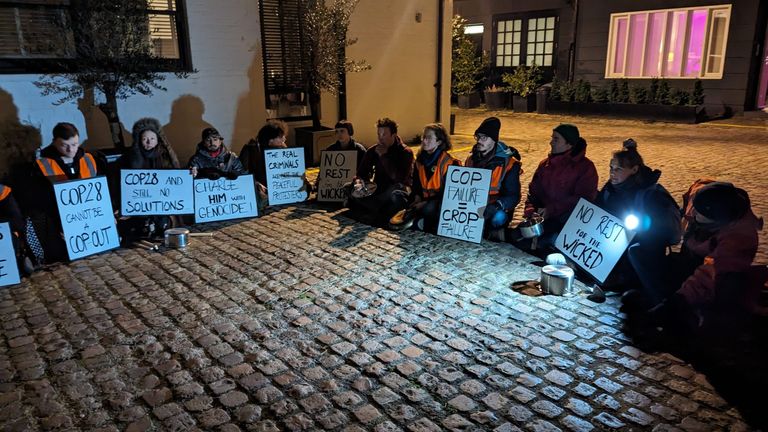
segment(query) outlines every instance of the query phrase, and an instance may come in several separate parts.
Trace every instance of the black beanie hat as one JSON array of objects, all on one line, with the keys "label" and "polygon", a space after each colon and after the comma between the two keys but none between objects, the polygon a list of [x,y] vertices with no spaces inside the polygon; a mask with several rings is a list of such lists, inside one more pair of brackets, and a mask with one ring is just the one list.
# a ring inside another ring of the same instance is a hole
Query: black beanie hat
[{"label": "black beanie hat", "polygon": [[499,134],[501,123],[499,119],[495,117],[489,117],[484,120],[474,133],[475,135],[480,134],[484,134],[494,140],[492,141],[498,142],[499,138]]},{"label": "black beanie hat", "polygon": [[213,128],[214,127],[210,127],[205,129],[202,131],[202,141],[205,141],[210,138],[221,138],[221,136],[217,129]]},{"label": "black beanie hat", "polygon": [[562,123],[553,129],[553,131],[559,133],[566,141],[573,146],[578,145],[580,136],[578,128],[575,125]]},{"label": "black beanie hat", "polygon": [[701,188],[695,195],[693,201],[693,205],[696,211],[707,218],[719,223],[727,223],[738,219],[743,216],[750,207],[750,201],[747,192],[742,189],[734,187],[733,184],[725,182],[713,182]]}]

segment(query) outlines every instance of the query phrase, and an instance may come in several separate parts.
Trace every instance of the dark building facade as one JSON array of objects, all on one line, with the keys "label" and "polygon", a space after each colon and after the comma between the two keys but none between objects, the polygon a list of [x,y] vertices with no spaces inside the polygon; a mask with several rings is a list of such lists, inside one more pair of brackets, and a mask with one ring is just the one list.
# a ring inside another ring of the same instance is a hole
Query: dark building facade
[{"label": "dark building facade", "polygon": [[[632,84],[647,84],[652,77],[667,78],[671,87],[691,90],[696,79],[700,79],[704,90],[707,113],[711,115],[764,108],[768,91],[768,33],[766,26],[768,19],[768,0],[734,0],[730,2],[702,0],[549,0],[530,1],[454,0],[454,12],[466,18],[470,24],[483,24],[482,45],[491,54],[491,66],[501,71],[512,69],[517,64],[536,64],[562,79],[586,79],[594,85],[608,85],[610,80],[625,78]],[[546,17],[556,17],[550,34]],[[545,17],[542,33],[538,17]],[[512,25],[512,36],[508,36],[510,21]],[[551,63],[547,62],[550,49],[551,42]]]}]

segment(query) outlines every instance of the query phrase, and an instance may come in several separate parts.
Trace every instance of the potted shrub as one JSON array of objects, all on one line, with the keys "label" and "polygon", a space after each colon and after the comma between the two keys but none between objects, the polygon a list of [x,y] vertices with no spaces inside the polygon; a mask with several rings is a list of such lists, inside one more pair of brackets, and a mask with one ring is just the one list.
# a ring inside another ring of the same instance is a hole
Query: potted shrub
[{"label": "potted shrub", "polygon": [[486,107],[493,110],[503,109],[507,107],[509,103],[508,100],[508,88],[494,85],[486,88],[484,92]]},{"label": "potted shrub", "polygon": [[535,92],[537,87],[541,84],[542,74],[538,66],[534,64],[533,66],[520,66],[512,73],[505,73],[502,77],[503,82],[508,85],[512,94],[512,105],[515,112],[532,112],[535,108]]},{"label": "potted shrub", "polygon": [[471,40],[464,32],[464,26],[467,21],[457,15],[453,17],[452,38],[452,83],[451,87],[453,92],[457,97],[457,103],[460,108],[473,108],[480,105],[480,96],[477,90],[477,86],[482,80],[481,74],[487,62],[486,55],[478,55],[474,44]]}]

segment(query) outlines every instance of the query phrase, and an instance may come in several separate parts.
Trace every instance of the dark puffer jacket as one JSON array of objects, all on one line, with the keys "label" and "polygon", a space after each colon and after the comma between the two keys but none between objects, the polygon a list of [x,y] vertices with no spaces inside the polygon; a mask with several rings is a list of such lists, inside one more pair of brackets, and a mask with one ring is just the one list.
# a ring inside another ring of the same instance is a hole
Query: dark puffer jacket
[{"label": "dark puffer jacket", "polygon": [[247,174],[246,170],[236,154],[228,150],[228,148],[222,144],[218,153],[214,157],[206,148],[203,142],[198,143],[196,152],[191,158],[188,164],[189,168],[198,167],[198,177],[206,177],[208,178],[220,176],[235,176]]},{"label": "dark puffer jacket", "polygon": [[[178,159],[163,132],[159,120],[152,118],[142,118],[133,124],[132,135],[133,143],[126,156],[122,165],[124,168],[137,169],[178,169],[180,166]],[[158,143],[156,147],[149,151],[144,150],[141,141],[141,135],[146,131],[153,131],[157,136]]]}]

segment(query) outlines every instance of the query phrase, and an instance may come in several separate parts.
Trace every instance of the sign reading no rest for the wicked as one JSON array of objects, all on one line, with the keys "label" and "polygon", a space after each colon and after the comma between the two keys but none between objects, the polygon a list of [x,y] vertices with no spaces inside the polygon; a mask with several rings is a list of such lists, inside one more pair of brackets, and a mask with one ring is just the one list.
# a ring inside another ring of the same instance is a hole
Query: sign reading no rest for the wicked
[{"label": "sign reading no rest for the wicked", "polygon": [[564,227],[561,231],[556,241],[556,247],[599,281],[603,283],[609,274],[631,242],[636,232],[627,229],[621,224],[619,219],[600,208],[582,198],[577,204]]},{"label": "sign reading no rest for the wicked", "polygon": [[200,223],[258,216],[253,175],[242,175],[234,180],[222,178],[216,180],[198,179],[194,181],[195,199],[195,222]]},{"label": "sign reading no rest for the wicked", "polygon": [[121,173],[121,216],[173,215],[190,214],[194,212],[192,183],[193,179],[188,170],[139,170],[123,169]]},{"label": "sign reading no rest for the wicked", "polygon": [[110,197],[105,176],[87,179],[62,182],[53,185],[69,258],[73,260],[119,247],[119,240]]},{"label": "sign reading no rest for the wicked", "polygon": [[268,192],[270,205],[275,205],[299,202],[306,200],[308,194],[304,189],[304,181],[303,177],[305,172],[304,153],[304,148],[287,148],[285,149],[265,150],[265,160]]},{"label": "sign reading no rest for the wicked", "polygon": [[438,235],[479,243],[481,242],[484,223],[482,209],[487,205],[491,176],[491,171],[486,169],[471,168],[455,166],[450,166],[446,174],[445,185],[438,227]]},{"label": "sign reading no rest for the wicked", "polygon": [[15,253],[12,240],[12,235],[8,222],[4,223],[0,223],[0,286],[12,285],[20,283],[20,278],[17,265]]},{"label": "sign reading no rest for the wicked", "polygon": [[344,186],[352,181],[356,173],[357,161],[357,151],[323,151],[321,154],[321,161],[318,178],[319,177],[317,196],[317,200],[321,202],[343,202],[346,197],[346,190]]}]

